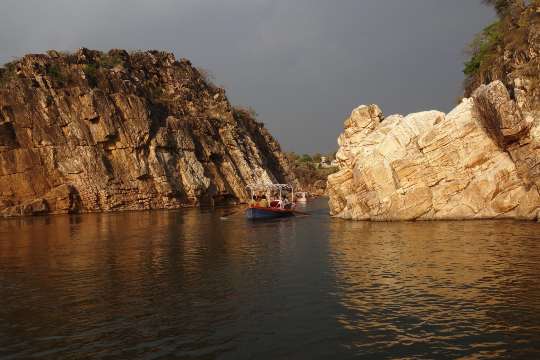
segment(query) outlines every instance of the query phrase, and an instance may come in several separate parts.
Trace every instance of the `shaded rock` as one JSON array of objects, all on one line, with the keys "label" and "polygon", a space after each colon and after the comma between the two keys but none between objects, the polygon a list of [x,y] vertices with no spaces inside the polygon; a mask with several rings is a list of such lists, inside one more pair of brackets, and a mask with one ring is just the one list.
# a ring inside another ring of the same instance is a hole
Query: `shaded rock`
[{"label": "shaded rock", "polygon": [[50,211],[49,205],[45,199],[40,198],[34,200],[28,201],[18,205],[8,207],[2,210],[1,214],[5,217],[10,217],[40,215],[47,215]]},{"label": "shaded rock", "polygon": [[502,146],[518,140],[527,133],[531,124],[526,121],[520,109],[510,97],[506,88],[501,81],[496,81],[487,85],[482,85],[474,92],[473,97],[477,109],[479,113],[479,118],[487,132]]},{"label": "shaded rock", "polygon": [[[255,181],[278,182],[296,182],[279,145],[262,125],[247,113],[233,108],[228,101],[223,90],[211,84],[186,60],[177,61],[172,54],[155,51],[128,53],[122,50],[111,50],[109,54],[83,48],[74,54],[53,53],[28,55],[3,71],[6,80],[0,88],[0,210],[6,216],[35,214],[170,208],[220,202],[240,202],[247,199],[246,184]],[[8,77],[5,71],[14,71]]]},{"label": "shaded rock", "polygon": [[[499,79],[504,84],[517,104],[522,110],[531,111],[538,108],[540,101],[540,3],[536,0],[521,1],[497,1],[508,6],[506,10],[500,13],[500,19],[488,28],[494,36],[474,51],[478,69],[472,69],[465,81],[465,96],[470,98],[481,84],[488,84]],[[484,37],[487,32],[483,32]]]}]

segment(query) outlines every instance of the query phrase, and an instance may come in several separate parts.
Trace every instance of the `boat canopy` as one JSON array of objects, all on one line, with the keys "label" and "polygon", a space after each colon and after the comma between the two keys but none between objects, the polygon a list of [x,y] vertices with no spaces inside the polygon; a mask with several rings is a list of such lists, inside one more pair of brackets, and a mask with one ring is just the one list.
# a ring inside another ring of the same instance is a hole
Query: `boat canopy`
[{"label": "boat canopy", "polygon": [[255,183],[247,186],[246,188],[250,191],[251,195],[251,199],[255,193],[264,193],[270,195],[273,193],[277,193],[277,198],[282,204],[281,200],[283,200],[283,192],[289,192],[291,197],[291,202],[294,202],[294,189],[292,185],[288,184]]},{"label": "boat canopy", "polygon": [[292,192],[294,190],[292,185],[288,184],[251,184],[246,187],[249,190],[254,192],[271,190],[284,191],[290,191]]}]

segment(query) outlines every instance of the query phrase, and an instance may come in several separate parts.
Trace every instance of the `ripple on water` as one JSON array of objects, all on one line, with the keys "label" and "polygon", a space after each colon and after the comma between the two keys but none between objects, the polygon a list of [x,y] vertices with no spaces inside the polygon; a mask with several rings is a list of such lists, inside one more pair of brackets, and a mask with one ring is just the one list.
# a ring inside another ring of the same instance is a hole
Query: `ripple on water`
[{"label": "ripple on water", "polygon": [[0,359],[24,359],[34,357],[58,359],[100,358],[191,359],[281,358],[285,359],[346,358],[361,356],[368,358],[487,358],[508,357],[537,358],[540,347],[540,266],[539,223],[501,222],[360,223],[329,219],[323,201],[310,204],[314,216],[251,224],[238,215],[220,219],[231,210],[151,212],[70,216],[3,221],[0,232]]}]

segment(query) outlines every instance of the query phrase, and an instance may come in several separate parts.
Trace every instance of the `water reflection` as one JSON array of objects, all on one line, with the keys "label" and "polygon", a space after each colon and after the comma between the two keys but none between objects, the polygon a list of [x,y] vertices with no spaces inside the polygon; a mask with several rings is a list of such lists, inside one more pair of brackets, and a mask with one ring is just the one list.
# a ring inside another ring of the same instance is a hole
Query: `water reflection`
[{"label": "water reflection", "polygon": [[0,359],[48,358],[55,359],[101,358],[270,359],[381,358],[529,357],[540,347],[540,298],[538,224],[509,222],[383,223],[353,223],[328,218],[325,201],[309,204],[313,216],[269,222],[248,222],[240,216],[221,217],[232,210],[195,210],[83,215],[1,221],[0,235]]},{"label": "water reflection", "polygon": [[[207,211],[189,210],[177,212],[152,212],[53,217],[4,221],[0,231],[1,321],[0,328],[0,356],[64,358],[95,355],[115,357],[147,357],[154,353],[183,358],[250,356],[254,354],[271,354],[273,346],[267,335],[285,344],[289,333],[308,326],[304,318],[299,328],[281,329],[284,319],[296,321],[290,310],[303,301],[303,295],[318,291],[317,287],[305,288],[303,264],[297,264],[296,222],[292,221],[248,223],[239,215],[224,221],[220,217],[230,210]],[[298,316],[306,318],[310,310],[298,309]],[[284,353],[292,353],[299,344],[292,343]],[[300,238],[307,240],[305,228]],[[283,349],[274,349],[279,356]]]},{"label": "water reflection", "polygon": [[423,223],[356,223],[333,221],[330,225],[331,231],[330,242],[332,263],[339,287],[336,296],[343,307],[343,312],[338,315],[339,322],[349,333],[347,346],[363,354],[378,354],[382,351],[392,357],[422,357],[426,352],[438,357],[520,355],[532,355],[540,344],[540,298],[538,224],[511,222],[445,222]]}]

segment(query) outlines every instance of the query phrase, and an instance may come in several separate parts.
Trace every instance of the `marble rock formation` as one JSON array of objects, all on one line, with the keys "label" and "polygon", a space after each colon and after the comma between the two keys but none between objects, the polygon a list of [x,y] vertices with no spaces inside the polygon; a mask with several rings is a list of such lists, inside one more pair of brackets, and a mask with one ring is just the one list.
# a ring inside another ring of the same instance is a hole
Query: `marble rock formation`
[{"label": "marble rock formation", "polygon": [[262,125],[253,119],[249,111],[233,108],[228,101],[223,90],[206,81],[204,74],[185,60],[177,61],[172,54],[156,51],[129,53],[122,50],[111,50],[108,54],[81,48],[75,55],[51,51],[47,54],[28,55],[0,69],[0,213],[5,216],[59,213],[169,208],[198,205],[203,203],[236,202],[247,200],[246,184],[255,181],[294,182],[295,178],[279,145]]},{"label": "marble rock formation", "polygon": [[345,122],[345,129],[338,141],[340,147],[337,156],[341,171],[330,176],[328,182],[331,215],[345,219],[387,221],[392,220],[477,219],[507,218],[536,219],[540,208],[540,117],[536,111],[523,111],[511,97],[501,81],[479,86],[471,98],[464,99],[454,110],[447,114],[437,111],[427,111],[406,116],[394,115],[385,118],[377,105],[359,106]]}]

